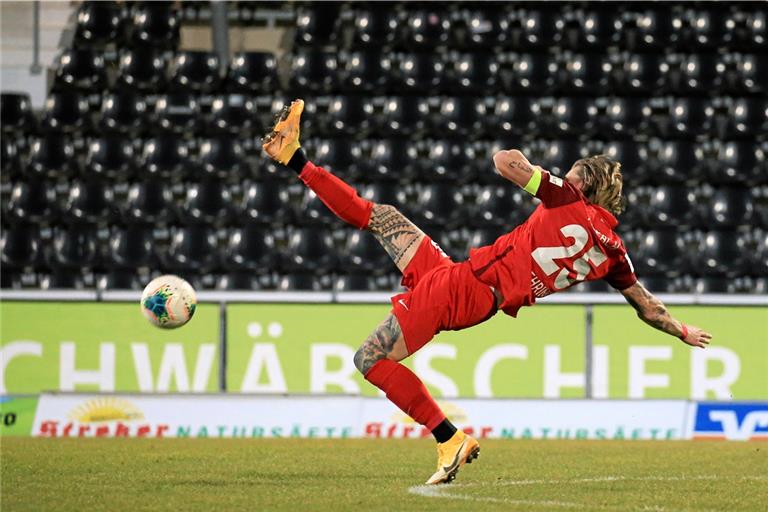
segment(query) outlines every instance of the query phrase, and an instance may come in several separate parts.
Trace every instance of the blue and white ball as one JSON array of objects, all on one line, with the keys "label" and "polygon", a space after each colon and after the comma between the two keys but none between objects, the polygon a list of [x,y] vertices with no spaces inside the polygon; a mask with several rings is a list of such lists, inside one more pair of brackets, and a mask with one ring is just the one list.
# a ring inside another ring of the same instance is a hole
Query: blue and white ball
[{"label": "blue and white ball", "polygon": [[144,289],[141,300],[141,308],[145,317],[155,326],[168,329],[180,327],[188,322],[194,314],[197,303],[196,293],[192,286],[185,280],[175,275],[162,275],[152,280]]}]

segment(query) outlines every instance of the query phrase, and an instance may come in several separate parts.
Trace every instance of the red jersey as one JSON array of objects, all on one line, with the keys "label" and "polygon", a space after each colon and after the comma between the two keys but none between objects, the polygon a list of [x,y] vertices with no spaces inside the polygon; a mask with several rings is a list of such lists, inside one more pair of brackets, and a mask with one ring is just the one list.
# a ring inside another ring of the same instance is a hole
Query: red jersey
[{"label": "red jersey", "polygon": [[505,297],[501,309],[507,314],[515,317],[520,307],[533,304],[536,299],[567,288],[581,281],[604,279],[615,289],[626,289],[637,281],[631,261],[620,238],[613,230],[618,224],[616,218],[604,208],[590,203],[581,192],[567,181],[542,170],[540,183],[535,195],[542,202],[526,221],[511,232],[501,236],[491,245],[470,250],[470,262],[474,275],[482,282],[498,290]]}]

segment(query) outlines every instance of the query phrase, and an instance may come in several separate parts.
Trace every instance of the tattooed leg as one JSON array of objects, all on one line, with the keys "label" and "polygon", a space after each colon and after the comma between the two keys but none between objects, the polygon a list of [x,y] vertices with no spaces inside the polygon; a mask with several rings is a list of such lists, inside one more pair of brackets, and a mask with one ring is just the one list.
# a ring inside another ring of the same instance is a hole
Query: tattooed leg
[{"label": "tattooed leg", "polygon": [[398,267],[401,272],[408,266],[425,235],[421,230],[392,205],[375,204],[373,208],[367,229],[372,232]]},{"label": "tattooed leg", "polygon": [[395,316],[390,314],[363,343],[354,356],[354,363],[357,368],[364,376],[372,366],[381,359],[389,359],[395,361],[399,361],[408,356],[407,348],[398,322]]}]

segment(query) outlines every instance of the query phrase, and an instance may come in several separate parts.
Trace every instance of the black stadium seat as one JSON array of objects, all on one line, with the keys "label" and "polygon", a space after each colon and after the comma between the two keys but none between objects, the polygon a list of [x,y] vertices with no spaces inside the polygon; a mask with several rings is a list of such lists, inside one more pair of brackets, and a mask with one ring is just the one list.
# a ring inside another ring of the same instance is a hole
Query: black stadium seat
[{"label": "black stadium seat", "polygon": [[125,180],[131,176],[134,170],[135,159],[132,141],[121,136],[111,135],[92,139],[89,143],[85,165],[85,174],[92,176],[100,176]]},{"label": "black stadium seat", "polygon": [[2,165],[0,172],[4,178],[14,178],[20,171],[21,167],[18,147],[15,141],[10,137],[3,137],[0,141],[0,148],[1,152],[0,157],[0,164]]},{"label": "black stadium seat", "polygon": [[298,92],[303,91],[319,93],[329,93],[338,85],[340,78],[339,73],[338,58],[336,52],[326,52],[315,50],[300,50],[293,54],[291,61],[291,70],[290,87]]},{"label": "black stadium seat", "polygon": [[55,71],[54,88],[69,88],[83,90],[97,90],[104,87],[106,80],[106,69],[103,55],[88,49],[75,49],[71,50],[65,50],[58,56],[54,65]]},{"label": "black stadium seat", "polygon": [[699,204],[698,219],[702,227],[722,228],[733,227],[742,224],[748,223],[751,219],[753,207],[748,189],[743,187],[720,187],[716,189],[709,187],[704,187],[699,194],[697,199]]},{"label": "black stadium seat", "polygon": [[328,271],[334,267],[337,259],[337,252],[334,247],[332,238],[329,232],[316,227],[293,230],[289,238],[284,260],[282,264],[287,270],[321,272]]},{"label": "black stadium seat", "polygon": [[674,230],[646,231],[639,239],[639,251],[633,261],[638,275],[662,275],[674,271],[679,271],[685,255],[683,242]]},{"label": "black stadium seat", "polygon": [[[681,37],[681,31],[674,27],[675,13],[672,6],[659,4],[655,5],[638,3],[629,8],[624,14],[620,33],[623,45],[631,50],[640,52],[651,51],[659,51],[675,45]],[[641,10],[635,10],[641,6],[646,7]]]},{"label": "black stadium seat", "polygon": [[244,151],[239,141],[230,137],[222,137],[200,140],[199,161],[202,172],[206,175],[222,178],[233,178],[245,176],[247,169],[244,155]]},{"label": "black stadium seat", "polygon": [[55,190],[52,182],[41,181],[36,179],[31,179],[23,182],[18,182],[13,185],[6,209],[6,216],[15,221],[38,223],[48,221],[58,213]]},{"label": "black stadium seat", "polygon": [[2,126],[2,131],[4,135],[10,132],[24,132],[33,129],[35,125],[35,119],[29,94],[25,93],[15,93],[3,92],[0,96],[0,115]]},{"label": "black stadium seat", "polygon": [[564,52],[561,56],[560,66],[560,75],[557,82],[557,86],[564,94],[585,93],[592,95],[601,95],[609,92],[611,85],[611,78],[612,63],[607,57],[600,54],[589,54]]},{"label": "black stadium seat", "polygon": [[102,96],[102,100],[100,122],[100,127],[105,130],[130,134],[134,134],[146,128],[146,121],[147,105],[145,100],[142,96],[130,91],[122,91]]},{"label": "black stadium seat", "polygon": [[194,95],[183,93],[173,93],[158,97],[152,117],[153,125],[161,129],[178,133],[193,132],[197,129],[201,120],[200,107],[198,99]]},{"label": "black stadium seat", "polygon": [[392,61],[389,55],[381,52],[369,51],[363,52],[358,51],[340,55],[343,66],[341,84],[346,91],[353,92],[364,92],[376,94],[385,93],[388,89],[392,72]]},{"label": "black stadium seat", "polygon": [[178,13],[172,2],[142,2],[134,8],[132,24],[132,35],[135,42],[144,45],[151,45],[157,47],[176,47],[179,37],[179,24]]},{"label": "black stadium seat", "polygon": [[697,271],[708,275],[720,275],[728,277],[738,275],[746,269],[748,264],[746,249],[745,237],[732,231],[709,231],[701,237],[695,257]]},{"label": "black stadium seat", "polygon": [[392,261],[379,242],[372,234],[361,231],[356,231],[347,238],[347,242],[341,256],[340,267],[347,272],[361,272],[381,274],[386,272],[394,268]]},{"label": "black stadium seat", "polygon": [[185,188],[185,196],[181,203],[179,217],[182,222],[189,223],[196,223],[210,225],[217,225],[226,224],[230,217],[231,211],[231,198],[229,189],[222,181],[210,178],[198,183],[186,183]]},{"label": "black stadium seat", "polygon": [[177,136],[171,135],[162,135],[145,140],[137,171],[140,176],[159,176],[163,178],[182,178],[193,171],[189,144]]},{"label": "black stadium seat", "polygon": [[228,234],[228,240],[223,265],[229,270],[247,270],[262,273],[267,269],[272,268],[275,261],[275,240],[270,231],[255,225],[250,225],[230,230]]},{"label": "black stadium seat", "polygon": [[118,35],[124,16],[124,9],[115,2],[103,1],[86,1],[81,4],[77,14],[77,25],[74,44],[85,47],[102,46],[116,39]]},{"label": "black stadium seat", "polygon": [[99,253],[100,243],[96,226],[95,225],[76,225],[64,227],[60,226],[54,229],[50,253],[48,257],[49,264],[55,268],[80,269],[84,267],[91,267],[99,263]]},{"label": "black stadium seat", "polygon": [[373,47],[378,47],[393,43],[399,34],[398,28],[401,22],[398,12],[394,9],[391,2],[374,2],[356,11],[354,18],[353,40],[355,44],[369,45]]},{"label": "black stadium seat", "polygon": [[154,240],[151,226],[133,225],[123,226],[114,226],[110,231],[109,239],[105,257],[109,266],[114,269],[131,269],[155,267],[158,263],[157,245]]},{"label": "black stadium seat", "polygon": [[154,92],[165,87],[166,83],[165,71],[166,59],[163,52],[151,47],[137,47],[122,51],[119,59],[118,84],[135,89]]},{"label": "black stadium seat", "polygon": [[309,5],[299,9],[296,15],[296,20],[294,40],[297,44],[304,45],[311,45],[320,46],[335,42],[340,36],[341,31],[338,26],[341,20],[340,15],[341,4],[325,3],[323,4]]},{"label": "black stadium seat", "polygon": [[509,90],[529,93],[541,96],[549,92],[553,89],[556,82],[557,70],[557,59],[545,53],[525,53],[511,55],[511,72],[506,80],[505,88]]},{"label": "black stadium seat", "polygon": [[26,175],[58,178],[71,176],[78,173],[79,165],[76,155],[76,151],[73,143],[67,135],[55,133],[48,133],[32,140],[29,151],[29,158],[23,170]]},{"label": "black stadium seat", "polygon": [[18,269],[35,265],[40,262],[41,252],[41,241],[39,229],[36,225],[23,224],[2,229],[2,234],[0,238],[0,254],[4,273],[12,269]]},{"label": "black stadium seat", "polygon": [[668,87],[668,65],[661,56],[654,54],[622,54],[623,69],[622,78],[617,85],[621,91],[632,94],[640,94],[647,95],[652,91],[656,94],[666,91]]},{"label": "black stadium seat", "polygon": [[491,94],[502,86],[500,71],[500,66],[495,56],[483,52],[475,53],[460,53],[454,52],[447,55],[447,87],[458,94],[474,93],[479,94]]},{"label": "black stadium seat", "polygon": [[165,267],[190,272],[208,272],[218,264],[219,257],[217,231],[210,226],[202,225],[174,228],[168,250],[161,258]]},{"label": "black stadium seat", "polygon": [[407,53],[396,56],[397,66],[394,73],[392,88],[396,90],[408,93],[428,93],[442,89],[446,77],[444,61],[430,53]]},{"label": "black stadium seat", "polygon": [[505,44],[509,30],[509,20],[503,16],[499,16],[497,11],[475,4],[471,4],[458,12],[454,26],[458,31],[462,36],[457,42],[466,47],[479,48],[486,48]]},{"label": "black stadium seat", "polygon": [[41,123],[41,127],[46,131],[68,133],[85,130],[90,127],[89,106],[85,97],[75,92],[60,92],[53,93],[47,98],[43,108]]},{"label": "black stadium seat", "polygon": [[241,198],[234,205],[238,218],[245,222],[254,222],[266,224],[285,221],[285,216],[281,212],[285,204],[282,197],[281,188],[277,182],[271,181],[257,182],[249,181],[244,184]]},{"label": "black stadium seat", "polygon": [[94,223],[99,222],[105,223],[111,220],[118,212],[114,199],[114,190],[100,179],[87,179],[73,182],[70,186],[68,195],[64,202],[66,214],[69,220],[76,222]]},{"label": "black stadium seat", "polygon": [[448,12],[442,9],[427,8],[429,9],[416,9],[409,11],[405,23],[401,25],[402,33],[400,38],[403,44],[409,47],[432,47],[444,45],[448,42],[451,32],[451,19]]},{"label": "black stadium seat", "polygon": [[272,93],[279,88],[277,69],[277,61],[274,54],[270,52],[238,52],[233,57],[230,63],[227,80],[227,85],[230,91],[254,94]]},{"label": "black stadium seat", "polygon": [[261,127],[258,122],[256,105],[249,96],[237,94],[219,96],[214,99],[211,108],[207,121],[208,127],[218,132],[234,135],[238,134],[245,135],[250,134],[255,129],[260,129]]},{"label": "black stadium seat", "polygon": [[209,93],[219,85],[220,81],[219,59],[216,53],[199,51],[180,51],[175,54],[168,67],[168,81],[171,88],[179,91],[199,93]]},{"label": "black stadium seat", "polygon": [[170,188],[165,180],[157,179],[150,179],[130,184],[125,201],[120,206],[120,217],[122,222],[166,225],[174,219],[172,210],[173,198]]}]

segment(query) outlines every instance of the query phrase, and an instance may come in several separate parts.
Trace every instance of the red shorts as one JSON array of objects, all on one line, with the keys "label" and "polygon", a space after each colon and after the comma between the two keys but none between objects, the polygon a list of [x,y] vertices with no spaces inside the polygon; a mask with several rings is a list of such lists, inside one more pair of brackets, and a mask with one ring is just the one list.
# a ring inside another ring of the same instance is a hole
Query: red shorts
[{"label": "red shorts", "polygon": [[459,330],[476,325],[492,317],[497,311],[495,296],[490,287],[476,279],[468,262],[455,263],[429,237],[425,237],[411,261],[403,273],[402,285],[409,290],[392,297],[393,313],[399,322],[409,354],[413,354],[433,338],[439,332],[445,330]]}]

